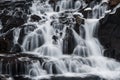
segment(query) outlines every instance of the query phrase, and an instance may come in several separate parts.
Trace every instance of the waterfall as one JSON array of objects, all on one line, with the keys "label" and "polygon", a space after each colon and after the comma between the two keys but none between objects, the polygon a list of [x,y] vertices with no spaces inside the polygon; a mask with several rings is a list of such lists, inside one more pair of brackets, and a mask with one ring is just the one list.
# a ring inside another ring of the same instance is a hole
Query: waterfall
[{"label": "waterfall", "polygon": [[[28,27],[18,28],[14,29],[14,45],[18,43],[22,49],[22,54],[26,53],[29,54],[36,55],[38,59],[39,58],[40,58],[44,59],[40,62],[40,60],[31,60],[28,58],[19,58],[19,61],[23,62],[23,64],[20,64],[21,66],[16,65],[16,70],[19,67],[21,68],[21,72],[24,75],[28,76],[34,80],[38,80],[41,78],[49,78],[52,76],[56,75],[57,76],[61,76],[59,75],[70,77],[68,76],[77,77],[75,76],[84,77],[90,75],[88,74],[95,75],[96,75],[106,79],[107,80],[119,80],[120,78],[120,63],[112,59],[103,56],[104,49],[102,45],[99,42],[96,35],[96,31],[99,24],[99,19],[104,16],[105,16],[107,8],[107,0],[104,0],[96,4],[93,0],[94,5],[90,3],[90,7],[86,4],[84,0],[55,0],[54,5],[49,3],[50,0],[33,0],[31,8],[30,7],[31,14],[28,15],[29,19],[27,21],[23,26],[27,26]],[[11,72],[11,66],[12,62],[9,62],[3,65],[6,65],[5,71],[7,72],[2,72],[2,68],[3,62],[1,58],[0,61],[0,74],[4,73],[7,74],[12,75]],[[41,18],[40,19],[39,21],[32,21],[31,18],[32,15],[36,15]],[[87,18],[84,18],[83,13],[79,12],[84,8],[83,12],[84,11],[92,11],[90,12],[92,13],[88,13]],[[21,34],[24,34],[23,41],[22,40],[20,44],[19,39]],[[0,22],[0,24],[0,30],[2,27]],[[91,18],[89,15],[91,14]],[[22,68],[26,67],[25,69]],[[82,22],[83,19],[83,24]],[[15,73],[18,74],[17,72]]]},{"label": "waterfall", "polygon": [[[62,74],[66,75],[67,74],[69,75],[74,73],[79,74],[86,73],[91,74],[95,74],[103,77],[107,79],[117,79],[120,74],[119,69],[120,64],[117,62],[113,60],[107,58],[103,56],[104,49],[103,48],[100,44],[97,38],[96,36],[95,38],[95,31],[96,31],[99,19],[100,18],[105,15],[105,10],[106,12],[107,8],[106,4],[101,4],[105,1],[103,1],[99,4],[96,4],[92,9],[92,18],[86,19],[85,20],[83,26],[82,24],[85,34],[85,38],[82,37],[82,34],[79,35],[73,28],[75,27],[74,25],[74,21],[72,21],[72,18],[74,14],[78,13],[77,10],[80,9],[85,6],[84,1],[78,0],[73,4],[73,0],[61,0],[57,2],[57,7],[60,7],[59,12],[55,12],[50,4],[48,4],[48,1],[43,2],[43,3],[39,1],[35,1],[34,0],[33,5],[31,8],[32,14],[36,14],[40,16],[45,16],[46,20],[44,23],[36,22],[35,23],[37,27],[34,31],[29,33],[25,38],[22,47],[26,50],[24,51],[29,51],[33,53],[33,54],[37,54],[39,56],[45,56],[51,59],[47,61],[42,64],[42,66],[41,68],[39,63],[37,63],[33,64],[33,66],[32,70],[30,70],[29,74],[33,73],[36,76],[41,76],[41,71],[43,67],[44,69],[47,73],[44,74],[44,71],[42,75],[55,74]],[[76,44],[71,55],[65,55],[62,48],[64,47],[65,50],[69,50],[69,44],[67,41],[69,41],[70,40],[66,40],[71,35],[72,38],[72,33],[74,37],[71,39],[74,39]],[[59,19],[61,16],[65,17],[66,20],[62,23]],[[62,37],[61,38],[60,33],[62,33]],[[67,23],[69,23],[64,25],[63,23]],[[28,21],[28,25],[30,22],[31,21]],[[40,46],[40,43],[44,43],[42,44]],[[65,39],[66,41],[65,43],[64,41]],[[36,32],[40,31],[39,32],[39,33]],[[70,21],[70,26],[69,24]],[[60,27],[62,26],[63,28]],[[68,33],[67,31],[68,28]],[[64,46],[67,45],[66,47]],[[68,22],[67,21],[68,18]],[[52,22],[52,26],[51,24]],[[70,34],[69,32],[70,30]]]}]

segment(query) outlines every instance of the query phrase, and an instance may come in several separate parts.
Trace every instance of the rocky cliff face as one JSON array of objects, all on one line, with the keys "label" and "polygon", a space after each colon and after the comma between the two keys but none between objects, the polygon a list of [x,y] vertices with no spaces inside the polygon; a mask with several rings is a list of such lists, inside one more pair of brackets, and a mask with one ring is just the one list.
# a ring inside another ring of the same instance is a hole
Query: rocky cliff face
[{"label": "rocky cliff face", "polygon": [[110,7],[112,10],[111,12],[107,14],[104,18],[100,20],[100,25],[98,31],[98,36],[101,43],[104,47],[105,49],[105,56],[114,58],[118,60],[120,60],[120,2],[119,0],[115,1],[117,0],[113,1],[111,0],[109,3]]},{"label": "rocky cliff face", "polygon": [[0,32],[2,35],[0,37],[0,51],[6,51],[6,52],[11,50],[12,47],[14,47],[13,41],[14,37],[14,30],[15,28],[19,28],[24,24],[27,22],[28,16],[30,13],[30,9],[29,9],[32,4],[32,2],[31,2],[32,0],[27,0],[29,1],[25,0],[1,0],[0,3],[0,21],[1,23],[0,28],[1,26]]}]

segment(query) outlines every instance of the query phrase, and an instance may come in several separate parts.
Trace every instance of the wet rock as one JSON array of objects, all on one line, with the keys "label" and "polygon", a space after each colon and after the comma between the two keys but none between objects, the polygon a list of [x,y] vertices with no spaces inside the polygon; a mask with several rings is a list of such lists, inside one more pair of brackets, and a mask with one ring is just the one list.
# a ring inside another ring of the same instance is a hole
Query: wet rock
[{"label": "wet rock", "polygon": [[72,30],[69,28],[67,28],[66,31],[65,38],[64,36],[63,43],[63,53],[66,54],[72,54],[73,51],[76,45],[75,41]]},{"label": "wet rock", "polygon": [[5,9],[1,15],[0,16],[1,21],[3,26],[2,32],[5,32],[9,30],[10,29],[18,27],[24,24],[27,20],[27,14],[24,12],[23,11],[21,8],[15,8],[17,9],[12,10],[14,9]]},{"label": "wet rock", "polygon": [[22,47],[18,44],[15,44],[11,50],[13,52],[22,52],[23,51]]},{"label": "wet rock", "polygon": [[[13,17],[10,16],[10,17],[6,19],[6,21],[7,22],[4,22],[6,24],[2,24],[4,27],[3,26],[2,32],[4,32],[8,31],[8,30],[13,28],[16,27],[23,25],[25,23],[24,20],[25,19]],[[4,20],[5,20],[5,18],[2,18],[2,22],[3,23],[3,19]]]},{"label": "wet rock", "polygon": [[59,0],[49,0],[49,3],[55,3]]},{"label": "wet rock", "polygon": [[31,15],[31,17],[30,17],[32,22],[38,22],[42,19],[37,15]]},{"label": "wet rock", "polygon": [[84,8],[84,12],[83,10],[82,13],[84,16],[84,18],[92,18],[92,9],[90,7],[85,9]]},{"label": "wet rock", "polygon": [[26,2],[26,0],[22,1],[17,1],[11,2],[13,1],[8,1],[0,2],[0,10],[2,10],[1,15],[0,13],[0,17],[3,27],[2,32],[6,32],[10,29],[21,26],[22,25],[25,23],[26,23],[27,19],[27,14],[31,13],[30,12],[30,9],[29,8],[31,5],[30,6],[31,2],[30,1]]},{"label": "wet rock", "polygon": [[117,59],[115,60],[120,61],[120,51],[115,49],[107,49],[106,51],[105,49],[104,56],[106,56],[107,57]]},{"label": "wet rock", "polygon": [[87,5],[87,7],[92,7],[96,5],[96,4],[101,2],[103,0],[84,0]]},{"label": "wet rock", "polygon": [[88,3],[87,4],[92,2],[94,0],[83,0],[86,2],[84,3]]},{"label": "wet rock", "polygon": [[8,75],[0,75],[0,80],[13,80],[13,78],[12,78]]},{"label": "wet rock", "polygon": [[111,9],[113,8],[120,3],[120,0],[108,0],[109,6]]},{"label": "wet rock", "polygon": [[[117,57],[120,49],[120,44],[119,46],[120,42],[120,34],[119,36],[120,32],[120,8],[117,8],[116,12],[112,14],[113,13],[108,14],[102,19],[100,21],[100,25],[98,31],[98,37],[101,43],[104,47],[106,50],[107,48],[107,52],[109,53],[105,53],[105,55],[108,54],[109,55],[110,54],[112,58],[112,54],[114,59],[117,54]],[[110,50],[111,48],[112,50],[113,51]],[[113,52],[114,51],[116,52]]]},{"label": "wet rock", "polygon": [[13,30],[10,30],[4,34],[0,36],[0,51],[10,51],[13,46],[13,41],[14,37],[13,32],[14,34]]},{"label": "wet rock", "polygon": [[[60,77],[56,76],[51,76],[51,78],[49,78],[43,79],[45,78],[41,79],[37,79],[40,80],[106,80],[104,78],[100,78],[99,76],[92,75],[90,76],[90,75],[82,78],[80,77],[70,77],[58,76]],[[33,80],[31,78],[22,76],[15,76],[14,79],[17,80]]]},{"label": "wet rock", "polygon": [[29,78],[30,77],[20,76],[16,76],[15,75],[14,80],[33,80]]},{"label": "wet rock", "polygon": [[24,5],[32,4],[30,3],[34,0],[1,0],[0,3],[0,8],[7,8],[11,6],[13,7],[16,6],[17,8],[19,4],[20,5],[22,5],[18,7],[20,7],[24,7]]},{"label": "wet rock", "polygon": [[[50,79],[53,80],[105,80],[105,79],[98,77],[100,76],[91,75],[90,76],[82,77],[84,78],[80,77],[66,77],[60,76],[62,77],[56,77],[54,76]],[[44,79],[43,78],[43,80],[44,80]],[[48,78],[48,80],[49,80],[49,79]]]},{"label": "wet rock", "polygon": [[56,35],[53,35],[52,39],[56,42],[57,42],[58,38]]},{"label": "wet rock", "polygon": [[84,19],[80,18],[82,17],[78,15],[74,15],[75,21],[76,22],[74,28],[75,31],[79,34],[80,34],[81,24],[84,24]]},{"label": "wet rock", "polygon": [[120,26],[119,28],[120,24],[120,22],[119,24],[120,20],[119,16],[120,18],[119,11],[120,13],[120,8],[118,8],[115,14],[109,14],[105,16],[106,17],[100,20],[100,25],[98,33],[99,38],[101,43],[107,48],[112,47],[120,49],[120,46],[118,44],[120,39],[119,38],[119,34],[118,36],[120,28]]},{"label": "wet rock", "polygon": [[[51,4],[51,6],[52,6],[54,11],[57,9],[55,9],[57,5],[57,3],[59,1],[61,0],[50,0],[49,0],[49,4]],[[59,9],[56,10],[59,11]]]},{"label": "wet rock", "polygon": [[9,41],[2,39],[0,39],[0,51],[9,51],[8,47],[10,47],[10,45]]}]

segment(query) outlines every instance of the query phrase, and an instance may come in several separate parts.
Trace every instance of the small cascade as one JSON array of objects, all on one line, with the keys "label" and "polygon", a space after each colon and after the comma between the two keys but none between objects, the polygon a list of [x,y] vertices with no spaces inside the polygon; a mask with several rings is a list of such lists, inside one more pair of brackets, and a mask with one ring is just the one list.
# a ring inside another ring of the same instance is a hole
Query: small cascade
[{"label": "small cascade", "polygon": [[43,70],[41,65],[40,65],[39,61],[35,62],[33,61],[32,65],[30,66],[31,68],[29,71],[29,75],[34,76],[32,77],[43,75],[47,74],[45,70]]},{"label": "small cascade", "polygon": [[34,49],[39,47],[40,46],[45,42],[44,39],[44,35],[42,34],[44,34],[42,30],[41,29],[37,29],[39,30],[36,30],[25,37],[25,39],[22,45],[25,51],[30,51],[34,50]]},{"label": "small cascade", "polygon": [[[73,53],[75,55],[85,57],[89,56],[87,47],[85,46],[78,45],[74,50]],[[89,53],[90,53],[90,52],[89,51]]]},{"label": "small cascade", "polygon": [[108,6],[107,5],[108,3],[104,1],[102,2],[100,3],[102,4],[97,5],[93,8],[93,12],[92,15],[94,15],[93,18],[99,18],[105,16],[105,11],[107,10]]},{"label": "small cascade", "polygon": [[0,20],[0,29],[2,29],[2,24]]},{"label": "small cascade", "polygon": [[[90,20],[92,19],[88,20],[90,19],[86,20],[84,27],[85,29],[86,35],[86,39],[85,37],[86,41],[86,44],[89,48],[90,49],[92,54],[94,55],[101,55],[102,51],[101,47],[100,49],[101,46],[97,39],[94,37],[95,32],[98,20],[93,20],[95,19]],[[93,47],[93,45],[94,45],[94,46]],[[96,48],[96,49],[95,50],[95,48]],[[99,54],[97,54],[97,53],[98,53]]]},{"label": "small cascade", "polygon": [[75,2],[75,9],[79,9],[82,5],[80,1],[78,0]]},{"label": "small cascade", "polygon": [[53,56],[56,57],[54,56],[59,57],[62,55],[61,47],[60,47],[56,45],[50,44],[52,45],[48,44],[46,44],[42,46],[41,47],[36,49],[35,52],[40,54],[41,57],[42,55],[45,56]]}]

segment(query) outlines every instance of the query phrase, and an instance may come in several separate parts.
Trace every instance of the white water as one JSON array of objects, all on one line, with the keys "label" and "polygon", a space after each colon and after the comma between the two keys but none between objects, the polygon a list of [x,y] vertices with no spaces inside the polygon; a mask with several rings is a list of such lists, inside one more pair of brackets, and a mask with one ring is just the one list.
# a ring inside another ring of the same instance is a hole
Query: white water
[{"label": "white water", "polygon": [[[69,26],[71,25],[64,24],[66,25],[62,25],[63,29],[61,28],[61,24],[59,21],[60,13],[64,12],[65,11],[72,11],[74,12],[65,13],[69,16],[66,18],[71,19],[73,16],[73,14],[82,14],[76,11],[82,6],[83,7],[87,5],[83,2],[85,1],[77,0],[75,3],[75,7],[72,6],[74,5],[72,0],[61,0],[57,3],[60,8],[60,11],[58,12],[54,12],[52,7],[48,4],[48,0],[44,3],[42,3],[38,0],[34,0],[33,5],[31,8],[32,14],[36,14],[40,16],[40,17],[43,16],[46,18],[41,21],[37,22],[32,23],[34,22],[27,21],[29,22],[26,24],[32,24],[37,26],[37,27],[34,31],[29,33],[25,38],[23,43],[22,46],[24,48],[24,52],[29,52],[37,55],[40,57],[47,57],[49,60],[46,61],[41,64],[38,62],[33,63],[32,68],[33,69],[29,70],[29,76],[30,74],[33,78],[37,79],[41,77],[48,76],[54,74],[58,74],[68,76],[79,76],[83,77],[82,74],[94,74],[107,79],[109,80],[111,79],[116,80],[120,79],[120,63],[119,63],[112,59],[109,59],[103,56],[103,52],[104,50],[100,44],[97,38],[94,37],[98,22],[100,17],[104,16],[105,14],[106,9],[106,5],[100,6],[103,3],[97,4],[95,5],[92,10],[92,14],[95,15],[90,19],[85,19],[85,23],[86,24],[82,25],[85,31],[85,39],[83,39],[81,33],[80,35],[75,32],[72,25],[72,27]],[[66,32],[66,27],[70,27],[71,31],[72,30],[74,37],[75,40],[77,44],[73,51],[74,52],[70,55],[67,55],[63,54],[63,45],[64,47],[63,40],[64,36],[65,38]],[[51,38],[55,35],[58,37],[57,41]],[[51,24],[52,21],[55,21],[54,28]],[[60,34],[61,31],[63,34],[64,35],[60,36],[59,32]],[[18,37],[16,37],[15,39],[15,43],[17,41]],[[36,76],[33,76],[31,75],[35,75]],[[104,2],[106,0],[102,1]],[[58,32],[55,31],[57,30]],[[39,44],[42,43],[44,44]],[[44,70],[43,68],[44,66]]]}]

